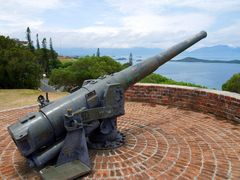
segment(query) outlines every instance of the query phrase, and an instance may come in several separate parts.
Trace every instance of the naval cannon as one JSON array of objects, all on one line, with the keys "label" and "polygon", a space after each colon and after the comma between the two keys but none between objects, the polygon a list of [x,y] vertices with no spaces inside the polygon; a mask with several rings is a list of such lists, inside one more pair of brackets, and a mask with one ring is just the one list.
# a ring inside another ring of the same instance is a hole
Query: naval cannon
[{"label": "naval cannon", "polygon": [[[98,79],[86,80],[80,89],[65,97],[54,102],[49,102],[47,98],[46,101],[43,96],[39,97],[40,107],[39,112],[31,113],[21,119],[8,127],[8,131],[19,150],[22,155],[27,158],[30,167],[34,167],[40,169],[40,175],[46,179],[66,179],[78,177],[91,171],[91,165],[88,153],[88,148],[101,149],[117,148],[124,143],[124,135],[117,130],[117,117],[124,114],[124,93],[127,88],[153,72],[160,66],[168,61],[191,46],[207,36],[207,32],[203,31],[180,43],[175,45],[159,54],[127,68],[119,72],[113,74],[100,77]],[[48,167],[44,167],[55,158],[55,165]]]}]

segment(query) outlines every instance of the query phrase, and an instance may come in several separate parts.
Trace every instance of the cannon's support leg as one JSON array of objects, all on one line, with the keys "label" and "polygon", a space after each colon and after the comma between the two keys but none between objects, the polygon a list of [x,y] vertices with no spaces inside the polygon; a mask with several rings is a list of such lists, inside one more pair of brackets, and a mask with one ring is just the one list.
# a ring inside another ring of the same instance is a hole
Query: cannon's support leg
[{"label": "cannon's support leg", "polygon": [[81,127],[81,128],[69,131],[68,132],[65,138],[64,143],[58,158],[57,162],[57,166],[64,164],[68,162],[76,160],[80,160],[83,163],[89,167],[90,167],[90,163],[88,151],[85,134],[83,127]]},{"label": "cannon's support leg", "polygon": [[67,130],[67,134],[64,140],[64,142],[60,153],[57,162],[56,166],[52,166],[49,168],[45,168],[42,170],[40,172],[44,180],[45,179],[73,179],[86,174],[90,172],[91,170],[90,166],[90,161],[89,157],[87,144],[85,135],[85,131],[81,119],[75,120],[73,115],[72,115],[70,111],[65,117],[66,117],[65,122],[65,127]]}]

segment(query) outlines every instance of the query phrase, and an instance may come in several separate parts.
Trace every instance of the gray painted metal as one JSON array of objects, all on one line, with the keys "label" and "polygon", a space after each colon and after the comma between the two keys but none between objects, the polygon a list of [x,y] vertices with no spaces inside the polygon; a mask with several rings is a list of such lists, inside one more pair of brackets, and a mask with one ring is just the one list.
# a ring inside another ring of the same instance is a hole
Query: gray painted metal
[{"label": "gray painted metal", "polygon": [[[109,111],[108,102],[104,102],[107,90],[108,88],[117,84],[125,91],[130,85],[132,85],[153,72],[160,66],[168,61],[186,49],[207,36],[206,32],[202,31],[194,36],[178,44],[159,54],[133,66],[131,66],[120,72],[101,77],[97,79],[85,82],[81,88],[73,93],[42,108],[36,113],[32,113],[21,119],[7,128],[12,138],[16,144],[20,152],[29,159],[32,163],[35,161],[42,165],[45,163],[46,159],[50,159],[49,154],[51,156],[59,152],[62,144],[62,141],[66,135],[66,130],[64,126],[65,115],[70,107],[73,113],[84,109],[90,110],[93,114],[98,112],[91,109],[105,107]],[[47,147],[51,152],[44,151],[42,147]],[[118,115],[116,110],[116,116],[124,113],[121,109]],[[89,118],[93,121],[97,119]],[[37,157],[34,157],[38,154],[41,154]],[[83,123],[87,123],[82,119]],[[97,117],[96,114],[92,117]]]},{"label": "gray painted metal", "polygon": [[40,171],[40,174],[43,179],[56,180],[66,180],[75,179],[80,176],[84,175],[91,171],[91,169],[86,165],[80,161],[78,160],[74,160],[74,161],[66,163],[61,166],[55,167],[51,166]]}]

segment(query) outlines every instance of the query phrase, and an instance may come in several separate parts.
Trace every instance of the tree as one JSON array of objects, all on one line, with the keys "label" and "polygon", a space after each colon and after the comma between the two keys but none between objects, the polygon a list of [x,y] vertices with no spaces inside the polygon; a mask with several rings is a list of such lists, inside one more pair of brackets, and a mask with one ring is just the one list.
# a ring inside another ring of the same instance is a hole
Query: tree
[{"label": "tree", "polygon": [[56,53],[53,48],[52,39],[53,38],[50,38],[49,43],[50,51],[51,59],[56,59],[57,58]]},{"label": "tree", "polygon": [[132,66],[133,62],[132,52],[131,54],[130,52],[129,59],[129,65]]},{"label": "tree", "polygon": [[235,74],[226,82],[222,85],[222,90],[233,92],[235,92],[240,94],[240,73],[236,73],[238,74]]},{"label": "tree", "polygon": [[50,55],[49,64],[50,68],[49,66],[50,71],[55,68],[58,68],[61,64],[61,62],[57,59],[58,55],[54,49],[53,48],[52,38],[50,38],[49,43],[50,50],[50,54],[49,57]]},{"label": "tree", "polygon": [[39,39],[38,38],[38,34],[36,34],[36,44],[38,51],[40,48]]},{"label": "tree", "polygon": [[46,38],[43,38],[42,43],[42,54],[43,52],[42,57],[42,63],[41,63],[43,67],[44,71],[48,76],[50,71],[49,66],[49,59],[47,47],[47,43]]},{"label": "tree", "polygon": [[43,49],[47,49],[47,43],[46,38],[43,38],[42,43],[42,47]]},{"label": "tree", "polygon": [[96,55],[98,57],[100,57],[100,49],[98,47]]},{"label": "tree", "polygon": [[53,52],[54,51],[53,48],[52,42],[52,38],[50,38],[49,43],[50,51]]},{"label": "tree", "polygon": [[33,53],[27,48],[23,46],[18,44],[13,40],[12,40],[8,37],[0,36],[0,88],[38,88],[40,84],[40,79],[41,69],[37,62],[36,58],[34,53]]},{"label": "tree", "polygon": [[33,43],[31,39],[31,32],[29,27],[27,27],[26,34],[26,38],[28,42],[28,48],[33,52],[34,52],[34,48]]}]

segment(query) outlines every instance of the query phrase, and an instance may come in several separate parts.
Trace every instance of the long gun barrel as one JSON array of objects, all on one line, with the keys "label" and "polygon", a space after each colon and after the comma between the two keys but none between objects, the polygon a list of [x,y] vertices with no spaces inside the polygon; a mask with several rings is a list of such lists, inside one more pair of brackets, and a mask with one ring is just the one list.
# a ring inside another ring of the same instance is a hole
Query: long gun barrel
[{"label": "long gun barrel", "polygon": [[170,60],[191,46],[207,36],[207,33],[204,31],[202,31],[190,38],[182,42],[175,45],[161,53],[142,62],[128,68],[118,73],[116,73],[116,80],[121,83],[121,85],[127,89],[129,86],[139,81],[148,75],[152,73],[162,65]]},{"label": "long gun barrel", "polygon": [[[34,166],[41,167],[54,156],[56,156],[63,145],[63,141],[67,133],[67,119],[71,119],[71,113],[66,114],[68,109],[80,118],[80,122],[91,124],[91,127],[85,126],[85,134],[91,136],[92,132],[94,132],[94,138],[88,138],[91,140],[104,139],[104,141],[110,141],[109,136],[105,139],[106,132],[111,132],[111,137],[119,137],[116,131],[115,124],[116,117],[124,114],[124,92],[127,88],[153,72],[160,66],[168,61],[191,46],[207,36],[207,32],[203,31],[180,43],[173,46],[167,50],[157,55],[139,63],[129,67],[119,72],[110,75],[104,76],[94,80],[89,80],[85,81],[80,89],[61,99],[51,103],[46,106],[41,108],[38,113],[31,113],[14,124],[8,127],[8,131],[22,154],[24,156],[33,162]],[[101,133],[99,132],[97,136],[95,130],[93,130],[100,126]],[[94,145],[99,147],[99,143]],[[106,120],[114,119],[110,121]],[[115,127],[112,129],[109,127]]]}]

